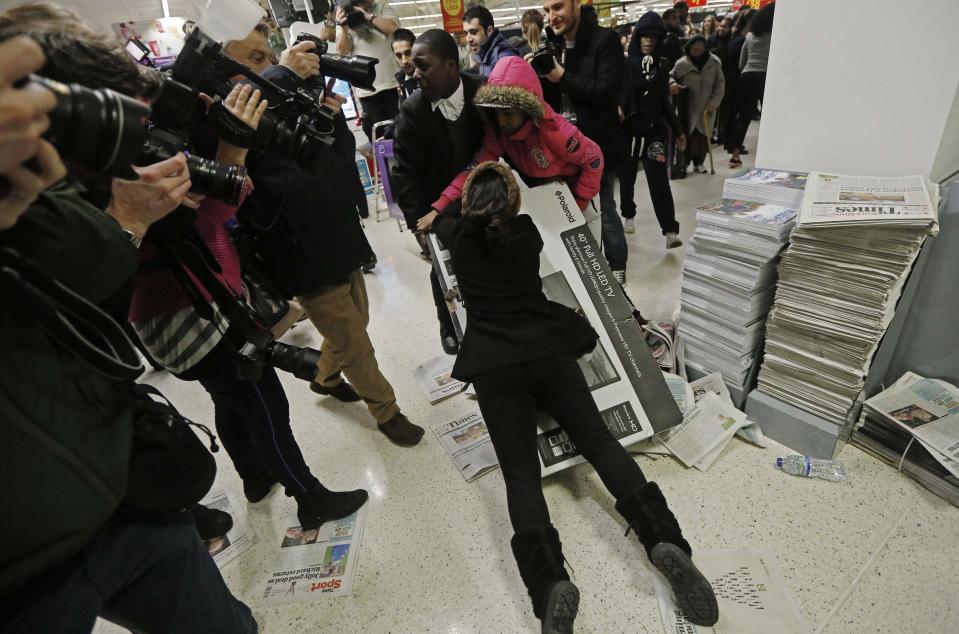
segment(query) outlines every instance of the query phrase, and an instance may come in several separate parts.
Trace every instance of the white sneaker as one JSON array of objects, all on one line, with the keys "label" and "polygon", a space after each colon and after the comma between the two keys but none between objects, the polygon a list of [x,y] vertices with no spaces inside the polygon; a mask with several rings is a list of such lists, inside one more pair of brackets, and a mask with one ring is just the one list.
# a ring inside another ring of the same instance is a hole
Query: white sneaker
[{"label": "white sneaker", "polygon": [[694,172],[702,174],[707,173],[707,171],[704,165],[700,164],[701,165],[694,165]]},{"label": "white sneaker", "polygon": [[682,241],[677,234],[672,232],[665,233],[666,245],[667,249],[672,249],[683,245]]},{"label": "white sneaker", "polygon": [[623,220],[624,232],[630,234],[635,233],[635,226],[633,218],[627,218]]},{"label": "white sneaker", "polygon": [[626,275],[625,270],[613,270],[612,273],[614,278],[621,286],[625,285],[626,279]]}]

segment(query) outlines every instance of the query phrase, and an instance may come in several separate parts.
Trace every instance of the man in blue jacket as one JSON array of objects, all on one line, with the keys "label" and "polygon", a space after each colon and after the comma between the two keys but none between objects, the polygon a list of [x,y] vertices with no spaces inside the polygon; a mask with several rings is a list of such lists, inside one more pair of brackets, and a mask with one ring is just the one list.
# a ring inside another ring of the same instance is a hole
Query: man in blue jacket
[{"label": "man in blue jacket", "polygon": [[479,72],[483,77],[488,77],[493,68],[502,57],[519,56],[519,54],[494,25],[493,17],[490,11],[482,6],[474,6],[464,14],[463,24],[470,50],[479,60]]}]

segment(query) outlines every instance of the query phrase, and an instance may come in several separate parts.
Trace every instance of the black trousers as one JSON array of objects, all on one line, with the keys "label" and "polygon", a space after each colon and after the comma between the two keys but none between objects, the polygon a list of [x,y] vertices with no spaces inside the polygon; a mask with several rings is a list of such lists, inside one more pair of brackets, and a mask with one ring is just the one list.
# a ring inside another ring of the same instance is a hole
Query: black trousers
[{"label": "black trousers", "polygon": [[726,149],[731,152],[742,147],[749,125],[758,113],[758,103],[763,98],[766,76],[766,72],[746,72],[739,76],[737,87],[737,99],[736,114],[732,124],[730,132],[726,140]]},{"label": "black trousers", "polygon": [[696,128],[688,134],[687,141],[687,157],[694,165],[698,166],[703,164],[708,153],[708,148],[706,136]]},{"label": "black trousers", "polygon": [[435,268],[430,268],[430,280],[432,293],[437,314],[437,318],[440,325],[441,337],[450,336],[457,337],[450,312],[449,312],[441,286]]},{"label": "black trousers", "polygon": [[515,532],[550,523],[549,513],[543,493],[537,449],[537,410],[546,410],[569,436],[580,452],[596,470],[608,490],[617,498],[623,497],[646,481],[640,468],[628,453],[614,438],[605,425],[591,396],[585,379],[573,356],[569,354],[550,357],[481,374],[474,378],[479,404],[498,458],[506,487],[509,516]]},{"label": "black trousers", "polygon": [[398,92],[394,89],[387,89],[368,97],[361,97],[360,101],[362,108],[362,125],[364,132],[371,143],[373,142],[372,129],[373,125],[382,121],[395,119],[399,112],[399,105]]},{"label": "black trousers", "polygon": [[670,186],[667,161],[665,136],[651,136],[636,139],[620,176],[620,202],[621,215],[625,218],[635,218],[637,208],[633,198],[639,162],[642,162],[652,205],[663,234],[679,232],[679,225],[675,217],[675,208]]},{"label": "black trousers", "polygon": [[232,595],[206,548],[197,535],[191,514],[185,512],[153,520],[146,520],[118,515],[108,521],[81,551],[54,569],[30,581],[20,592],[0,601],[0,631],[11,634],[48,632],[86,634],[93,630],[97,616],[138,633],[227,634],[256,634],[258,628],[249,608]]},{"label": "black trousers", "polygon": [[243,381],[236,377],[234,366],[234,354],[224,339],[195,366],[177,376],[182,380],[198,380],[214,401],[216,431],[244,484],[253,487],[279,482],[290,496],[307,492],[316,481],[305,461],[290,426],[289,405],[276,371],[271,367],[265,367],[259,380],[255,382]]}]

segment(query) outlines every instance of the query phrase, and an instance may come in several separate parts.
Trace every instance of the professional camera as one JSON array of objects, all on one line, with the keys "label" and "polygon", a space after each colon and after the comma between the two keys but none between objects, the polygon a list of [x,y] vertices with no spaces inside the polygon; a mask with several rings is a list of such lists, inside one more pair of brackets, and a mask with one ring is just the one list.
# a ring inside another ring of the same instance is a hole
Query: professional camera
[{"label": "professional camera", "polygon": [[141,102],[107,89],[93,90],[77,84],[65,84],[38,76],[31,76],[30,80],[49,90],[56,97],[56,107],[49,113],[50,127],[44,136],[55,146],[63,159],[94,173],[133,179],[138,177],[131,167],[142,151],[147,133],[144,123],[150,114],[150,108]]},{"label": "professional camera", "polygon": [[541,43],[538,49],[530,60],[530,65],[538,75],[545,75],[554,69],[554,58],[559,57],[560,53],[556,50],[556,46],[550,42],[549,38],[544,38]]},{"label": "professional camera", "polygon": [[335,54],[328,54],[328,43],[320,38],[302,31],[297,38],[296,43],[311,41],[315,43],[316,47],[313,52],[320,56],[320,74],[306,81],[311,88],[323,89],[323,76],[330,76],[342,79],[359,88],[372,91],[376,75],[375,66],[380,60],[371,57],[355,55],[343,56]]},{"label": "professional camera", "polygon": [[366,19],[363,13],[355,8],[364,4],[364,0],[339,0],[336,5],[343,10],[346,16],[346,25],[351,29],[356,29],[362,26],[366,25]]}]

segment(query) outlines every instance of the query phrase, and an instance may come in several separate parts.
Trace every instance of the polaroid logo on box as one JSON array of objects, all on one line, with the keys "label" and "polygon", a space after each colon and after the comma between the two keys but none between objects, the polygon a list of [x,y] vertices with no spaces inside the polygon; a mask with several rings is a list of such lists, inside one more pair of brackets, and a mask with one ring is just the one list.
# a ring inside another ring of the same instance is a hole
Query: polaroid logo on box
[{"label": "polaroid logo on box", "polygon": [[332,580],[323,582],[315,582],[311,584],[310,591],[323,591],[328,592],[339,589],[341,586],[341,580],[337,579]]},{"label": "polaroid logo on box", "polygon": [[570,223],[576,223],[576,219],[573,214],[569,207],[567,202],[562,192],[558,190],[553,193],[557,198],[563,210],[565,215]]}]

